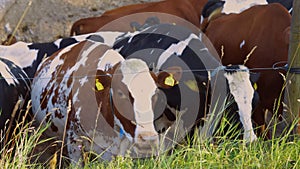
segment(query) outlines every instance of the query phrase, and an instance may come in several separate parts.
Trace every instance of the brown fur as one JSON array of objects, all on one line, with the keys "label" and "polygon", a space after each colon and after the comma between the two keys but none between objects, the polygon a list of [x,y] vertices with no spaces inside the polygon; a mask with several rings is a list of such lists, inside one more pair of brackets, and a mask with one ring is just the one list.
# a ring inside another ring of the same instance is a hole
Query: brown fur
[{"label": "brown fur", "polygon": [[[224,46],[224,55],[221,62],[225,65],[232,64],[243,64],[246,57],[255,46],[258,46],[251,55],[249,59],[246,63],[246,66],[250,68],[272,68],[273,64],[282,61],[287,61],[288,53],[287,33],[286,29],[291,25],[291,16],[285,8],[279,4],[268,4],[270,5],[255,6],[239,14],[231,14],[222,16],[210,21],[205,31],[205,33],[215,47],[220,56],[222,53],[222,46]],[[275,100],[279,98],[279,95],[283,86],[283,80],[278,71],[269,70],[267,71],[259,71],[261,74],[257,83],[258,85],[258,91],[261,101],[258,107],[254,112],[253,119],[258,125],[264,125],[264,115],[265,109],[273,110]],[[240,50],[240,45],[244,39],[245,43]],[[279,112],[282,112],[280,108]]]},{"label": "brown fur", "polygon": [[[188,21],[194,25],[200,28],[200,18],[202,9],[205,4],[208,0],[167,0],[163,1],[141,4],[136,4],[122,7],[111,10],[104,13],[98,17],[93,17],[77,20],[73,25],[71,29],[71,35],[77,35],[90,33],[98,31],[101,27],[101,30],[105,30],[105,25],[119,18],[132,14],[147,12],[157,12],[167,14],[171,14],[169,15],[163,15],[151,14],[153,16],[158,16],[161,22],[173,23],[180,24],[184,24],[179,20],[169,16],[171,15],[175,16],[182,18]],[[150,15],[150,14],[145,14],[134,17],[126,18],[120,22],[113,23],[109,25],[109,30],[132,31],[132,30],[129,26],[131,21],[135,21],[143,23]]]},{"label": "brown fur", "polygon": [[7,37],[7,39],[0,44],[7,46],[8,46],[13,44],[17,42],[17,41],[16,37],[11,34],[10,33]]}]

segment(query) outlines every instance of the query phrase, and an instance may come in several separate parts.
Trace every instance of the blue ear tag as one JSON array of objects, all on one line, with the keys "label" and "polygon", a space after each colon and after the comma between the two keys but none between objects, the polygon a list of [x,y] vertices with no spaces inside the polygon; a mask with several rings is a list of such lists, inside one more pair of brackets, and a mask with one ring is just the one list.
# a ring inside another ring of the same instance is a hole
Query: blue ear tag
[{"label": "blue ear tag", "polygon": [[120,127],[119,136],[121,139],[123,138],[124,134],[124,130]]}]

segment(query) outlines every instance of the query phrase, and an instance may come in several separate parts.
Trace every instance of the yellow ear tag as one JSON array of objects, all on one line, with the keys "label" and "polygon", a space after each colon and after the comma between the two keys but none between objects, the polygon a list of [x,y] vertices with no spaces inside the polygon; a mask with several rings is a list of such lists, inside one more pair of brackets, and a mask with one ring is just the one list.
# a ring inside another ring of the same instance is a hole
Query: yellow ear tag
[{"label": "yellow ear tag", "polygon": [[192,91],[199,92],[198,85],[197,87],[197,82],[194,80],[189,80],[184,82],[186,86],[187,84],[188,88],[192,90]]},{"label": "yellow ear tag", "polygon": [[257,83],[254,83],[253,86],[254,90],[257,90],[258,88],[258,87]]},{"label": "yellow ear tag", "polygon": [[96,79],[96,83],[95,83],[97,91],[100,91],[104,89],[104,87],[100,81],[99,83],[99,79]]},{"label": "yellow ear tag", "polygon": [[175,81],[175,80],[172,74],[169,75],[171,76],[166,77],[164,83],[166,85],[170,86],[174,86],[176,84]]}]

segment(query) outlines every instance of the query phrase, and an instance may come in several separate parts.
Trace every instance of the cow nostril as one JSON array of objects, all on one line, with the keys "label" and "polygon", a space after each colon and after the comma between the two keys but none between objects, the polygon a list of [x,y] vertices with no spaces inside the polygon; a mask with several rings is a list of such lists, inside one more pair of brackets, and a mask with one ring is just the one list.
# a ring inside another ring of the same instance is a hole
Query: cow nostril
[{"label": "cow nostril", "polygon": [[138,135],[138,140],[141,142],[153,142],[153,143],[157,141],[158,135],[159,134],[155,133],[149,132],[151,133],[142,133]]},{"label": "cow nostril", "polygon": [[145,142],[146,141],[141,134],[140,136],[139,134],[138,138],[140,141]]}]

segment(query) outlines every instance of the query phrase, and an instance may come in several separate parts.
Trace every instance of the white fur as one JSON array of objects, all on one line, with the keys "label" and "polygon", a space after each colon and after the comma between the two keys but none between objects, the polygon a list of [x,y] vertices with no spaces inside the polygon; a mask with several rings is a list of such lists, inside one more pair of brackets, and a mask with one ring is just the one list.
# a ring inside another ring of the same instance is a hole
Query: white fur
[{"label": "white fur", "polygon": [[253,129],[251,120],[252,104],[252,100],[254,92],[254,90],[252,86],[250,81],[250,77],[248,69],[244,66],[240,66],[240,69],[246,70],[248,71],[241,71],[235,72],[231,74],[229,73],[225,73],[224,75],[228,81],[230,92],[233,95],[236,102],[238,106],[240,118],[244,128],[244,140],[247,142],[251,142],[257,139],[257,137],[254,132]]},{"label": "white fur", "polygon": [[225,0],[224,9],[223,7],[222,13],[230,14],[231,13],[240,13],[249,8],[252,6],[256,5],[260,5],[267,4],[266,0]]},{"label": "white fur", "polygon": [[134,108],[135,118],[137,125],[135,135],[135,139],[138,139],[139,134],[143,135],[143,133],[152,133],[150,137],[157,137],[158,134],[155,130],[153,122],[154,118],[154,113],[152,107],[152,98],[156,91],[157,87],[154,81],[149,72],[149,68],[145,62],[139,59],[127,59],[122,64],[121,69],[123,76],[122,82],[127,86],[134,100]]}]

